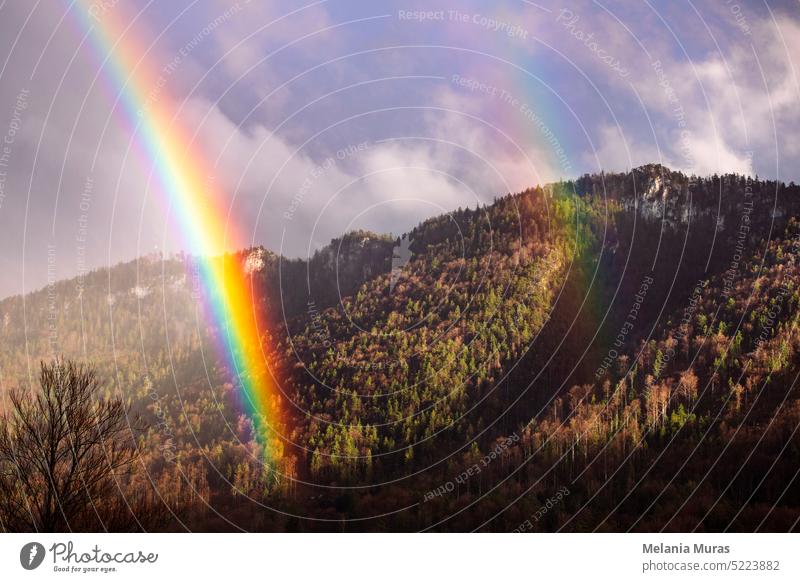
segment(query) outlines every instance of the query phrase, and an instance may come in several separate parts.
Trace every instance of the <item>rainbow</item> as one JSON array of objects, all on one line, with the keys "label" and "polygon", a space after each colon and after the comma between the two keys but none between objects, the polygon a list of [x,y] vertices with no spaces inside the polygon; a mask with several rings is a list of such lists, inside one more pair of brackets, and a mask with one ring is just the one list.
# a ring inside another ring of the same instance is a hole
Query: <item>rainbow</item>
[{"label": "rainbow", "polygon": [[203,289],[205,313],[222,332],[219,347],[231,370],[240,380],[242,395],[267,455],[274,457],[276,452],[267,443],[276,441],[268,436],[280,410],[273,377],[266,358],[262,337],[265,327],[262,310],[254,300],[253,278],[246,273],[240,259],[226,251],[245,248],[244,239],[228,222],[227,197],[210,184],[205,170],[211,166],[191,138],[191,134],[175,117],[176,109],[164,90],[154,95],[154,88],[161,89],[165,83],[162,75],[147,62],[148,47],[141,35],[130,26],[136,19],[114,0],[90,2],[79,0],[69,6],[77,17],[82,31],[87,34],[99,61],[100,73],[114,102],[113,109],[134,141],[138,154],[148,171],[152,170],[164,205],[175,224],[180,239],[197,259],[197,265]]}]

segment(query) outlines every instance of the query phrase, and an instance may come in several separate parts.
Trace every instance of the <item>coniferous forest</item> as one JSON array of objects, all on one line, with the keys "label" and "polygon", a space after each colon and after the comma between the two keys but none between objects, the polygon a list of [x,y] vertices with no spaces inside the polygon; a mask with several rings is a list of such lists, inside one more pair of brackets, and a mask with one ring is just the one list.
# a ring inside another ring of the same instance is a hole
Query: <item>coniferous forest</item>
[{"label": "coniferous forest", "polygon": [[[306,260],[282,257],[260,246],[225,257],[248,277],[253,308],[262,320],[261,347],[271,375],[270,416],[252,407],[242,395],[243,376],[218,356],[227,331],[208,322],[195,257],[151,255],[0,302],[0,382],[3,391],[0,442],[0,528],[9,531],[419,531],[797,531],[800,518],[800,329],[800,186],[736,175],[688,176],[657,164],[622,173],[595,174],[498,196],[493,203],[432,217],[406,233],[346,232]],[[46,423],[61,406],[88,426],[83,433],[72,421],[54,429],[52,445],[37,440],[31,424]],[[71,510],[57,510],[47,494],[53,486]],[[59,394],[55,378],[68,377],[77,388]],[[43,450],[59,451],[46,467],[40,461]],[[39,401],[13,400],[21,393],[39,394]],[[98,444],[116,455],[95,457]]]}]

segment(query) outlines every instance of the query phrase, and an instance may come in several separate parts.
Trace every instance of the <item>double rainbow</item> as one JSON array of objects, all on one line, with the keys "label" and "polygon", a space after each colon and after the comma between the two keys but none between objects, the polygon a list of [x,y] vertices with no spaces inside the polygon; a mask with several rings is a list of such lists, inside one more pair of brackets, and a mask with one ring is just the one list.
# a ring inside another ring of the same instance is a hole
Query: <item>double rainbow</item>
[{"label": "double rainbow", "polygon": [[[256,304],[253,278],[249,276],[239,258],[225,253],[228,249],[244,248],[243,239],[229,224],[225,196],[210,184],[206,172],[210,166],[186,127],[181,126],[168,95],[163,90],[154,96],[154,88],[162,89],[164,77],[146,61],[149,49],[131,26],[135,19],[118,3],[108,0],[103,4],[79,0],[69,8],[76,15],[100,59],[101,75],[114,102],[114,109],[130,134],[145,167],[152,171],[166,207],[182,241],[197,259],[206,312],[221,331],[220,348],[232,371],[240,381],[243,399],[247,406],[262,444],[274,441],[268,434],[272,422],[276,421],[279,408],[273,380],[265,354],[262,336],[265,326],[262,307]],[[270,456],[275,456],[275,450],[266,450]]]}]

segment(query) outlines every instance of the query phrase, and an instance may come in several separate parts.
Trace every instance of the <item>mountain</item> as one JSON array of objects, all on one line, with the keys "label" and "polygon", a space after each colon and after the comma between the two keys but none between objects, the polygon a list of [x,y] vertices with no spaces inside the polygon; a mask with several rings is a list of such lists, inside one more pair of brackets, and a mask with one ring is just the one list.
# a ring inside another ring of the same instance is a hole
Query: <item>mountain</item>
[{"label": "mountain", "polygon": [[396,238],[364,231],[345,234],[306,260],[289,260],[261,248],[245,249],[234,257],[253,281],[254,304],[268,323],[261,339],[275,379],[281,418],[265,420],[274,430],[267,439],[256,434],[234,378],[216,348],[223,333],[202,317],[203,291],[192,256],[146,257],[0,302],[0,367],[3,387],[30,384],[37,361],[58,354],[92,362],[106,382],[105,394],[123,395],[149,423],[138,444],[146,453],[147,475],[129,486],[155,503],[167,503],[176,516],[166,529],[353,530],[678,530],[792,530],[800,517],[798,353],[798,263],[800,187],[735,175],[691,177],[655,164],[620,173],[589,175],[496,198],[493,204],[434,217]]}]

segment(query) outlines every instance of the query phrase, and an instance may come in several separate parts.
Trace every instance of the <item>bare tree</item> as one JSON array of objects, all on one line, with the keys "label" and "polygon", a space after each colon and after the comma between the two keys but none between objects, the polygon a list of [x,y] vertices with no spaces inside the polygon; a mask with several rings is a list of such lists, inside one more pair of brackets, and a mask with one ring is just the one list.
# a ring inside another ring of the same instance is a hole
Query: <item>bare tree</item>
[{"label": "bare tree", "polygon": [[127,406],[119,399],[101,400],[97,395],[99,384],[94,369],[69,361],[58,360],[41,364],[40,390],[33,394],[13,389],[9,394],[10,406],[0,418],[0,526],[9,531],[129,530],[140,526],[136,509],[130,505],[123,488],[138,456],[135,433],[139,429],[138,420],[129,423]]}]

